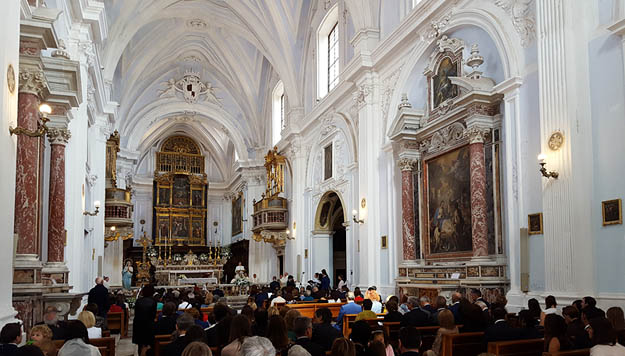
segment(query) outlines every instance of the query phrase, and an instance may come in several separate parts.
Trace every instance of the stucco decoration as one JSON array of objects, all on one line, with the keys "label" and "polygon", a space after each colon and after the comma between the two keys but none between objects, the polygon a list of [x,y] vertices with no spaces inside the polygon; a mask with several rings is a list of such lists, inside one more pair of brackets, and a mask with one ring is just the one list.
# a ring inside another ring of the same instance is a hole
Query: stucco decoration
[{"label": "stucco decoration", "polygon": [[159,92],[159,97],[163,98],[168,97],[175,97],[177,93],[181,93],[185,101],[190,104],[196,103],[201,96],[204,96],[204,101],[210,102],[221,106],[221,98],[216,97],[215,93],[215,89],[210,82],[201,82],[199,73],[189,70],[184,73],[183,78],[177,81],[173,78],[163,83],[167,87]]},{"label": "stucco decoration", "polygon": [[521,39],[521,43],[522,47],[527,48],[534,40],[536,36],[535,21],[534,0],[495,0],[495,4],[507,12],[512,19],[514,27]]}]

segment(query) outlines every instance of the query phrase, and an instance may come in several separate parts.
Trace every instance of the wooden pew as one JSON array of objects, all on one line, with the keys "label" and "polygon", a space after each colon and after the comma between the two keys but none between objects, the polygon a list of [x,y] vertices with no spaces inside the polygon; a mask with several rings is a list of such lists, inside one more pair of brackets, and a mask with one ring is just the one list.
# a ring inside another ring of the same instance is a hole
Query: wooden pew
[{"label": "wooden pew", "polygon": [[124,312],[108,312],[107,317],[108,330],[119,330],[121,338],[127,337],[127,328],[128,324]]},{"label": "wooden pew", "polygon": [[324,308],[328,308],[332,313],[333,318],[337,318],[340,312],[340,308],[346,303],[315,303],[307,302],[309,303],[304,303],[286,304],[286,306],[290,308],[299,310],[302,315],[310,318],[314,318],[314,313],[319,309]]},{"label": "wooden pew", "polygon": [[155,335],[154,348],[154,356],[165,356],[163,353],[163,348],[167,345],[173,341],[173,339],[172,335]]},{"label": "wooden pew", "polygon": [[[352,327],[356,320],[357,314],[345,314],[343,317],[343,333],[344,337],[349,339],[349,336],[351,332]],[[382,323],[384,319],[385,314],[377,314],[377,319],[366,320],[370,326],[375,327],[379,327],[378,323]]]},{"label": "wooden pew", "polygon": [[466,332],[468,333],[450,334],[443,335],[441,350],[441,356],[452,356],[456,355],[469,356],[475,356],[486,350],[483,342],[484,332]]},{"label": "wooden pew", "polygon": [[[96,346],[100,351],[102,355],[102,356],[115,356],[115,338],[113,337],[106,337],[104,338],[98,338],[90,339],[90,344]],[[102,350],[104,349],[106,353],[107,351],[106,355]]]},{"label": "wooden pew", "polygon": [[589,356],[590,354],[590,349],[577,349],[579,350],[574,350],[557,352],[551,353],[547,352],[543,352],[541,356]]},{"label": "wooden pew", "polygon": [[[96,346],[99,350],[102,356],[115,356],[115,337],[104,337],[102,338],[94,338],[89,340],[89,344]],[[54,345],[56,346],[57,350],[60,350],[64,344],[66,340],[53,340]]]},{"label": "wooden pew", "polygon": [[540,338],[541,339],[532,339],[518,340],[494,342],[488,343],[488,352],[498,356],[541,356],[544,349],[544,339]]}]

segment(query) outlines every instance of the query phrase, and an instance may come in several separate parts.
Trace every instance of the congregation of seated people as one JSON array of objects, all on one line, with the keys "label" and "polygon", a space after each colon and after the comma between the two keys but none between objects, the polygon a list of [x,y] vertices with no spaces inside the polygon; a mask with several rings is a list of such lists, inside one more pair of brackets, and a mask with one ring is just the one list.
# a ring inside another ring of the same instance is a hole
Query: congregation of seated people
[{"label": "congregation of seated people", "polygon": [[[625,321],[621,307],[612,307],[605,312],[598,307],[594,298],[588,296],[562,308],[552,295],[544,299],[544,310],[538,300],[530,299],[526,308],[515,314],[506,311],[506,298],[500,295],[486,301],[477,288],[466,295],[454,291],[448,299],[441,295],[431,298],[423,296],[382,297],[373,285],[363,293],[360,288],[348,289],[346,281],[331,289],[326,272],[322,271],[304,287],[297,288],[292,278],[275,278],[269,285],[251,286],[246,305],[239,312],[230,307],[219,288],[210,291],[199,288],[156,290],[151,284],[144,287],[135,303],[132,340],[138,347],[139,355],[177,356],[208,355],[237,356],[270,355],[299,356],[345,356],[446,356],[452,353],[443,353],[444,340],[462,334],[473,335],[484,353],[492,343],[529,340],[539,342],[543,351],[551,354],[568,350],[588,350],[588,355],[625,355]],[[78,320],[60,322],[55,309],[47,310],[43,322],[30,330],[27,345],[18,347],[22,342],[20,324],[7,324],[0,335],[0,355],[17,355],[20,349],[40,351],[42,355],[100,355],[98,349],[90,344],[90,339],[103,336],[108,312],[129,309],[123,297],[108,295],[97,303],[106,303],[104,313],[96,302],[86,305],[78,316]],[[312,317],[302,316],[301,307],[312,307]],[[54,348],[53,339],[66,340],[60,349]]]}]

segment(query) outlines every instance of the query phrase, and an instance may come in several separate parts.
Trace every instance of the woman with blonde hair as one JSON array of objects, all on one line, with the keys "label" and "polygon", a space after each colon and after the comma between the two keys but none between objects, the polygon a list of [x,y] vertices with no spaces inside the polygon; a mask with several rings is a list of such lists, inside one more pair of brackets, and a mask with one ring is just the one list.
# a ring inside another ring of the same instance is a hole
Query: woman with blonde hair
[{"label": "woman with blonde hair", "polygon": [[270,317],[274,315],[276,315],[280,316],[280,311],[276,306],[272,306],[267,309],[268,317]]},{"label": "woman with blonde hair", "polygon": [[287,332],[289,339],[294,342],[297,338],[297,337],[294,331],[294,323],[295,319],[301,316],[301,313],[296,309],[290,309],[286,314],[284,318],[287,328],[288,334]]},{"label": "woman with blonde hair", "polygon": [[102,332],[101,328],[95,327],[95,317],[93,313],[89,311],[84,311],[79,313],[78,318],[85,326],[87,329],[89,338],[102,338]]},{"label": "woman with blonde hair", "polygon": [[199,341],[196,341],[189,343],[185,348],[182,354],[182,356],[212,356],[212,353],[210,349],[206,343]]},{"label": "woman with blonde hair", "polygon": [[455,324],[455,320],[452,312],[448,309],[444,309],[439,312],[438,315],[439,328],[437,332],[436,337],[432,345],[432,348],[424,353],[425,356],[437,356],[440,354],[442,342],[443,335],[450,334],[457,334],[459,333],[458,329]]}]

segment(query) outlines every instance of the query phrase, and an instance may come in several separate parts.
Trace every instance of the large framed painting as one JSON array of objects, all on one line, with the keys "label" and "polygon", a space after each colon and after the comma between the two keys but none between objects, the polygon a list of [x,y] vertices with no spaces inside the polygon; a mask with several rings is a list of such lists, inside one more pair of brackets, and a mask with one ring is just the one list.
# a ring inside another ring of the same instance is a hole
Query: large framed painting
[{"label": "large framed painting", "polygon": [[332,177],[333,173],[333,160],[332,143],[324,148],[324,180],[326,180]]},{"label": "large framed painting", "polygon": [[435,74],[432,78],[432,100],[433,108],[437,108],[442,103],[449,99],[458,96],[458,87],[452,83],[449,77],[454,77],[458,76],[458,63],[454,61],[449,57],[444,57],[441,61]]},{"label": "large framed painting", "polygon": [[190,206],[190,186],[189,181],[187,177],[182,175],[177,175],[174,180],[173,187],[172,206]]},{"label": "large framed painting", "polygon": [[164,186],[164,187],[159,185],[158,188],[158,198],[157,205],[170,205],[170,198],[171,190],[169,186]]},{"label": "large framed painting", "polygon": [[204,197],[203,189],[193,189],[191,190],[192,202],[192,206],[195,207],[203,207],[204,205],[204,201],[203,197]]},{"label": "large framed painting", "polygon": [[205,239],[204,234],[204,217],[200,216],[193,216],[192,219],[192,232],[191,243],[199,245],[202,244],[204,239]]},{"label": "large framed painting", "polygon": [[425,179],[427,207],[427,241],[426,245],[428,257],[458,257],[472,254],[471,212],[470,199],[470,170],[469,149],[467,145],[460,148],[443,154],[427,161]]},{"label": "large framed painting", "polygon": [[168,240],[170,236],[170,216],[168,215],[157,215],[158,239],[158,243],[167,243]]},{"label": "large framed painting", "polygon": [[243,208],[243,196],[241,192],[232,200],[232,236],[238,235],[242,232],[243,228],[242,210]]},{"label": "large framed painting", "polygon": [[189,237],[189,230],[190,224],[188,216],[177,216],[172,216],[171,232],[173,240],[187,240]]}]

